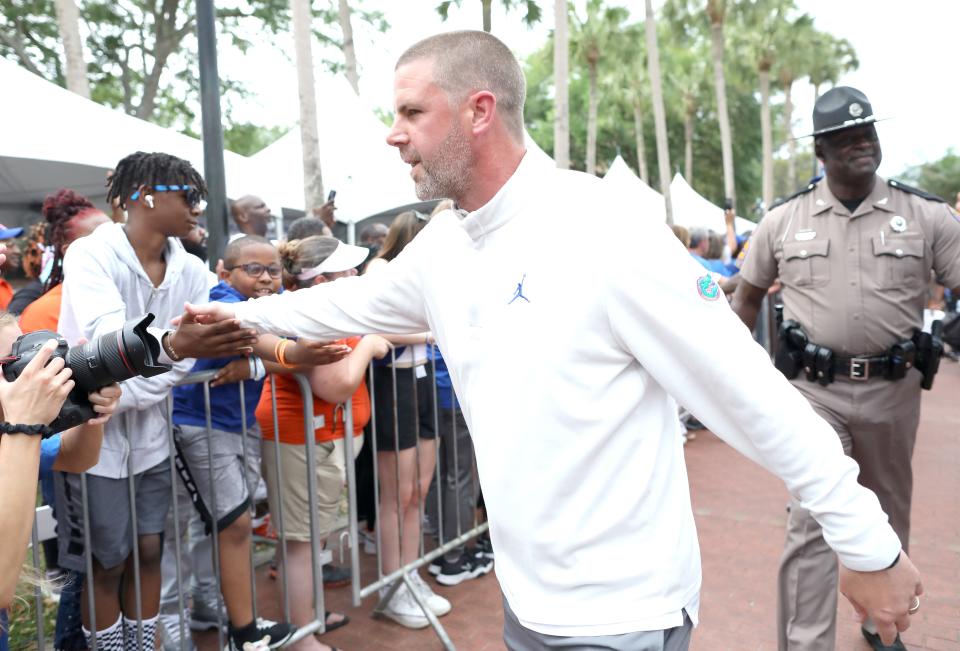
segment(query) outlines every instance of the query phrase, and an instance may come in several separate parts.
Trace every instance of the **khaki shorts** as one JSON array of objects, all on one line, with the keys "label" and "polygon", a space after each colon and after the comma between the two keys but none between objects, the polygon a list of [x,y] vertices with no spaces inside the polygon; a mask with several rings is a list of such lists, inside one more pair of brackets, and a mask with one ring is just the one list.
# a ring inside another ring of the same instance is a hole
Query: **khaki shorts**
[{"label": "khaki shorts", "polygon": [[[261,451],[263,476],[266,482],[271,521],[278,534],[288,540],[306,542],[310,541],[310,510],[307,486],[307,460],[305,444],[287,444],[264,440]],[[320,536],[326,536],[335,530],[338,521],[342,489],[345,483],[344,446],[343,438],[332,442],[317,443],[315,447],[316,485],[317,496],[316,501],[317,530]],[[363,435],[354,438],[354,455],[358,453],[363,444]],[[280,468],[279,477],[277,470],[278,460]]]}]

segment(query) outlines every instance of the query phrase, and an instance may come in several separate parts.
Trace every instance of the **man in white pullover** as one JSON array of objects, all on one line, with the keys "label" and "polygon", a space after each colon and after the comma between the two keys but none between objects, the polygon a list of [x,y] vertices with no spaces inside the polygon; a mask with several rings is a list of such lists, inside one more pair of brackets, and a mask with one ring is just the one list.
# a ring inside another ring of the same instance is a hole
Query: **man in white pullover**
[{"label": "man in white pullover", "polygon": [[[844,566],[841,588],[862,613],[871,615],[887,641],[907,626],[921,590],[918,572],[904,553],[874,494],[856,484],[857,464],[845,457],[833,431],[776,370],[723,299],[717,286],[663,225],[622,210],[594,176],[560,170],[525,154],[523,124],[524,80],[519,65],[504,43],[481,31],[437,34],[411,47],[397,62],[395,84],[396,119],[387,140],[408,164],[420,198],[453,197],[461,210],[442,213],[380,274],[340,280],[310,289],[234,304],[217,303],[191,309],[201,322],[233,317],[262,331],[327,340],[353,334],[434,332],[474,439],[504,600],[506,646],[513,650],[549,648],[686,649],[699,612],[700,560],[672,394],[725,441],[778,476],[817,519]],[[594,228],[582,229],[583,214],[592,215]],[[623,234],[611,243],[604,234]]]}]

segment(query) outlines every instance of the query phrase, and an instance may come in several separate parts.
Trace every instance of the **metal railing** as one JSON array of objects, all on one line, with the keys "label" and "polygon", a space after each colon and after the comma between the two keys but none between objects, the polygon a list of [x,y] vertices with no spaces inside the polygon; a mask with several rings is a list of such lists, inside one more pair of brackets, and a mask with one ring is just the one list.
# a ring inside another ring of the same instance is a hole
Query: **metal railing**
[{"label": "metal railing", "polygon": [[[359,608],[363,599],[379,591],[381,596],[371,614],[380,616],[398,589],[405,586],[421,609],[445,649],[456,649],[449,636],[411,580],[411,574],[487,530],[487,525],[475,522],[467,531],[461,526],[460,483],[455,483],[456,532],[444,531],[443,489],[445,478],[441,476],[441,445],[457,445],[457,418],[452,418],[453,433],[441,444],[437,386],[431,382],[433,430],[437,437],[432,481],[436,481],[438,545],[428,551],[422,530],[416,559],[388,572],[384,572],[380,527],[376,527],[377,575],[373,580],[365,580],[361,573],[354,432],[354,416],[351,399],[336,409],[342,410],[344,462],[348,509],[347,528],[339,537],[341,562],[345,544],[349,544],[352,603]],[[302,401],[307,469],[306,476],[312,568],[313,621],[301,625],[287,644],[325,631],[322,565],[330,561],[330,553],[322,549],[318,518],[316,437],[309,434],[314,431],[313,393],[307,377],[296,375]],[[370,397],[372,434],[366,444],[371,445],[375,478],[380,478],[377,463],[378,452],[400,453],[398,374],[411,372],[413,390],[418,522],[423,522],[425,496],[421,492],[421,447],[417,367],[397,368],[395,352],[391,351],[393,450],[377,450],[375,395],[377,389],[372,365],[369,370],[367,385]],[[177,622],[181,651],[191,648],[189,640],[181,544],[184,538],[182,506],[177,496],[179,477],[172,395],[166,399],[167,437],[171,491],[172,528],[177,592]],[[217,370],[189,374],[178,386],[202,384],[206,419],[207,459],[211,471],[208,477],[194,476],[196,482],[209,481],[213,573],[217,584],[216,609],[219,618],[223,612],[220,567],[220,546],[217,534],[217,487],[213,471],[213,428],[210,384]],[[137,647],[144,648],[143,604],[141,600],[141,565],[138,544],[136,491],[133,454],[127,454],[127,489],[131,512],[133,572],[134,601]],[[96,619],[97,604],[91,584],[94,576],[87,473],[79,475],[82,509],[81,522],[84,556],[88,621],[92,635],[89,648],[97,650]],[[282,610],[284,621],[291,621],[284,513],[279,499],[275,500],[278,512],[269,514],[277,533],[275,541],[257,538],[257,543],[275,544],[282,585]],[[276,445],[273,457],[278,487],[283,485],[279,450],[281,445],[275,378],[269,375],[266,381],[271,383],[273,440],[260,440],[261,446]],[[42,507],[34,524],[32,539],[32,563],[39,572],[41,565],[39,541],[51,535],[48,508]],[[38,585],[34,591],[36,642],[38,649],[48,648],[44,630],[44,586]],[[251,423],[247,423],[244,384],[239,382],[243,470],[247,481],[247,437]],[[254,620],[258,622],[256,566],[264,558],[250,547],[251,594]],[[398,471],[396,480],[398,541],[402,547],[404,520],[399,506],[400,480]],[[381,482],[374,480],[374,518],[380,523]],[[217,627],[218,648],[225,648],[224,621],[220,620]],[[460,456],[455,450],[453,473],[458,477],[463,469],[458,466]],[[430,368],[435,373],[435,364],[431,355]],[[126,433],[133,431],[128,421]]]}]

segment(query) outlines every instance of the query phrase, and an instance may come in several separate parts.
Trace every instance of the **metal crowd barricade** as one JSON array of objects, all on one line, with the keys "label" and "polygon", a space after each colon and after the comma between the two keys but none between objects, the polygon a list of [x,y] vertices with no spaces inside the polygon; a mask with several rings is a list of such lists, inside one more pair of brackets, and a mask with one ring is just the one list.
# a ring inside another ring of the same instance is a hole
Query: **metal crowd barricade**
[{"label": "metal crowd barricade", "polygon": [[[438,546],[426,552],[424,531],[420,535],[417,559],[384,575],[380,529],[376,528],[377,578],[365,584],[360,570],[357,480],[355,465],[354,418],[351,399],[342,404],[345,436],[343,447],[348,503],[347,531],[340,535],[342,561],[344,540],[350,543],[352,605],[360,606],[365,597],[385,589],[372,614],[378,617],[401,585],[406,586],[435,631],[444,648],[452,651],[455,647],[441,624],[411,581],[410,574],[487,530],[486,523],[476,524],[467,531],[462,531],[460,513],[460,483],[456,482],[457,531],[455,536],[444,536],[443,485],[440,468],[440,426],[434,363],[431,356],[433,407],[432,418],[436,437],[433,481],[437,482]],[[314,429],[313,395],[308,379],[295,375],[303,404],[309,509],[314,620],[298,628],[288,644],[326,630],[321,566],[330,560],[330,552],[321,549],[317,509],[316,448]],[[166,399],[167,436],[170,458],[172,529],[177,592],[177,616],[181,651],[190,649],[189,625],[185,620],[186,604],[182,552],[184,515],[177,494],[181,479],[177,470],[177,453],[172,416],[173,401],[171,396]],[[137,536],[135,488],[132,455],[128,455],[127,482],[134,542],[132,546],[137,627],[135,633],[139,647],[143,648],[143,606],[140,595],[141,577]],[[220,552],[217,530],[217,487],[213,475],[213,450],[207,444],[210,477],[194,477],[194,482],[209,481],[212,521],[213,570],[217,588],[216,603],[218,618],[223,614],[219,560]],[[271,522],[277,532],[276,546],[282,583],[282,611],[284,621],[291,622],[284,517],[279,498],[277,513],[271,513]],[[80,477],[85,580],[93,581],[93,570],[87,476],[84,472]],[[377,449],[374,371],[372,365],[367,372],[367,385],[370,396],[372,435],[366,444],[373,446],[375,519],[380,520],[380,484],[377,469]],[[393,387],[394,452],[399,453],[399,433],[397,379],[399,373],[411,373],[414,390],[413,414],[418,414],[416,367],[397,369],[395,352],[391,352],[391,376]],[[177,385],[203,384],[207,442],[212,435],[210,384],[216,374],[216,369],[190,374]],[[270,374],[274,431],[273,440],[261,440],[261,447],[274,444],[277,485],[283,486],[275,380]],[[45,649],[43,588],[37,585],[34,592],[37,649]],[[247,480],[247,437],[250,424],[246,422],[246,395],[240,382],[243,469]],[[423,521],[424,496],[420,492],[420,455],[419,416],[415,416],[417,472],[416,480],[419,517]],[[258,620],[255,552],[251,543],[250,565],[253,617]],[[35,521],[32,539],[32,562],[38,572],[41,567],[38,527]],[[91,628],[96,629],[96,606],[93,589],[87,589],[87,606]],[[224,648],[226,621],[219,619],[217,630],[218,648]],[[402,542],[403,522],[398,508],[398,537]],[[454,473],[459,478],[459,454],[454,454]],[[95,651],[98,647],[95,630],[89,647]],[[452,444],[457,445],[456,420],[454,416]],[[399,502],[399,476],[397,472],[397,493]],[[255,537],[256,542],[274,542]]]}]

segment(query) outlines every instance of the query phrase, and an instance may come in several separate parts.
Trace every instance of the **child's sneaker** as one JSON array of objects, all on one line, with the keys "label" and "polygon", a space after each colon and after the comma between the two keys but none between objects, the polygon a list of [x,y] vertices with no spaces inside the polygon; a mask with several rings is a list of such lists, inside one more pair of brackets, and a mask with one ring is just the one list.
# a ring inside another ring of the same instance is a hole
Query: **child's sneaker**
[{"label": "child's sneaker", "polygon": [[493,566],[493,561],[484,557],[480,551],[476,553],[465,551],[457,561],[451,562],[444,560],[439,571],[436,575],[437,582],[446,586],[454,586],[466,580],[477,578],[490,572]]},{"label": "child's sneaker", "polygon": [[405,584],[400,586],[382,612],[384,616],[408,628],[417,629],[429,626],[429,621],[423,611],[410,592]]},{"label": "child's sneaker", "polygon": [[410,578],[413,585],[418,594],[435,616],[443,616],[450,612],[452,605],[447,599],[434,593],[430,587],[423,579],[417,571],[409,573]]},{"label": "child's sneaker", "polygon": [[261,618],[241,629],[236,629],[231,626],[229,633],[229,641],[225,651],[266,651],[270,649],[276,649],[284,646],[296,632],[296,628],[292,624],[278,623]]}]

